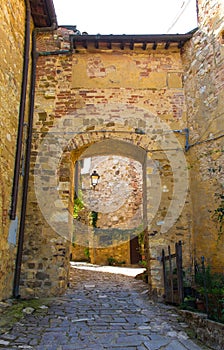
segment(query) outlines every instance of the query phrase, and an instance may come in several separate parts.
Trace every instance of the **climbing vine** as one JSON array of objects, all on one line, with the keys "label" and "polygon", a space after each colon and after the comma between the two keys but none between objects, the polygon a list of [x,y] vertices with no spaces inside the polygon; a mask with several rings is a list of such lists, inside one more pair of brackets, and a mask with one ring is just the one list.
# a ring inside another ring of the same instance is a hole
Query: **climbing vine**
[{"label": "climbing vine", "polygon": [[95,228],[97,227],[98,213],[98,212],[93,211],[92,210],[91,215],[92,226]]},{"label": "climbing vine", "polygon": [[73,217],[76,219],[79,217],[79,212],[84,208],[84,204],[82,198],[82,194],[83,193],[79,192],[79,196],[75,198],[74,203]]},{"label": "climbing vine", "polygon": [[222,234],[223,234],[223,230],[224,214],[224,195],[219,195],[221,202],[218,207],[214,211],[213,217],[217,220],[219,226],[218,229],[218,239],[220,239]]}]

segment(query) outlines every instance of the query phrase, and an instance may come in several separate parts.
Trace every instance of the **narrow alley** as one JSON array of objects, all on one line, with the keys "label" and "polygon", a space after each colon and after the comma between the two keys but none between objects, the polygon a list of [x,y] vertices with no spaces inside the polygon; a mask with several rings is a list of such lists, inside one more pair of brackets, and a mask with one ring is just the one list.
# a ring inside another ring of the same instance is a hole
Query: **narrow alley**
[{"label": "narrow alley", "polygon": [[[197,344],[188,337],[188,326],[182,322],[179,315],[175,312],[175,308],[161,304],[156,304],[149,300],[147,290],[147,285],[140,280],[134,278],[133,274],[138,273],[142,269],[132,269],[90,266],[79,264],[72,264],[70,287],[65,295],[54,299],[49,307],[42,307],[43,312],[39,314],[34,312],[25,316],[21,321],[16,323],[8,333],[0,336],[0,349],[70,350],[77,349],[99,350],[103,349],[138,350],[187,350],[194,350],[207,349],[204,345]],[[115,273],[120,271],[125,274]]]}]

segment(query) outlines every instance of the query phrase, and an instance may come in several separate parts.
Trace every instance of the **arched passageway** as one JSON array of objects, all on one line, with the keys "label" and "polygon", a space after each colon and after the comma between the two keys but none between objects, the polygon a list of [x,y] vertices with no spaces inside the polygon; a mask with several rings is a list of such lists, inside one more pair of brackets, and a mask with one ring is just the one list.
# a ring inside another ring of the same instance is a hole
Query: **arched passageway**
[{"label": "arched passageway", "polygon": [[[87,258],[92,263],[102,264],[115,263],[124,265],[137,264],[142,260],[142,256],[145,255],[144,248],[144,236],[147,219],[144,215],[146,215],[146,199],[144,188],[145,184],[143,180],[143,171],[144,165],[147,155],[146,151],[130,143],[118,140],[107,139],[94,144],[87,148],[75,163],[74,187],[75,187],[73,235],[72,242],[73,246],[72,251],[72,258],[75,260],[82,260]],[[90,184],[90,177],[93,171],[96,171],[100,176],[98,185],[93,188]]]},{"label": "arched passageway", "polygon": [[[151,288],[159,293],[163,291],[162,268],[159,258],[162,248],[171,242],[176,241],[180,225],[177,221],[181,214],[187,217],[188,209],[185,205],[188,187],[187,174],[187,164],[183,153],[184,139],[172,132],[166,123],[162,122],[159,117],[153,115],[144,109],[128,105],[104,105],[90,106],[78,110],[72,114],[59,118],[52,128],[46,134],[39,134],[36,143],[36,156],[33,168],[34,176],[31,180],[34,184],[35,190],[35,197],[31,190],[30,197],[33,201],[33,205],[28,215],[35,212],[36,222],[31,221],[27,231],[24,253],[24,273],[21,288],[35,294],[57,294],[63,292],[67,284],[71,241],[73,236],[74,185],[74,166],[77,161],[83,158],[94,157],[116,156],[129,158],[141,164],[142,174],[142,220],[145,237],[149,271],[149,279]],[[39,264],[40,269],[38,281],[27,272],[34,261]],[[79,225],[81,235],[85,234],[85,227]],[[190,232],[185,237],[189,243],[190,237]],[[40,270],[43,265],[45,273]]]}]

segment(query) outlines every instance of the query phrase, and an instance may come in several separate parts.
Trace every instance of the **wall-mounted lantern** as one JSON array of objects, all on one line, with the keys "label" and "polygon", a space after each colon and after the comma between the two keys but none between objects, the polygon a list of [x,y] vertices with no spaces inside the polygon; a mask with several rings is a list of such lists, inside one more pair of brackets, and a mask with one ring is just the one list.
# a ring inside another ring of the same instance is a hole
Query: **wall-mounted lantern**
[{"label": "wall-mounted lantern", "polygon": [[95,191],[95,188],[98,183],[98,181],[100,177],[98,173],[97,174],[96,170],[94,170],[90,177],[91,177],[91,184],[93,187]]}]

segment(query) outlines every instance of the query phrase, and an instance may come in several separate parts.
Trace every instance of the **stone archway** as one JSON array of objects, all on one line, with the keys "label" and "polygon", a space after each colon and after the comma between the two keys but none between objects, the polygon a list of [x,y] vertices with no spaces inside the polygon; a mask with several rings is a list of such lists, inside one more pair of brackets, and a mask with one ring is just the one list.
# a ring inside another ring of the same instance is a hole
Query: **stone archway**
[{"label": "stone archway", "polygon": [[[143,169],[147,156],[147,152],[141,148],[130,143],[109,138],[95,143],[86,149],[76,162],[76,170],[80,176],[78,181],[77,176],[73,176],[80,185],[74,187],[78,187],[75,202],[80,203],[81,199],[83,207],[73,225],[73,245],[75,245],[74,254],[76,249],[83,255],[80,250],[89,252],[90,263],[105,264],[110,260],[114,259],[117,263],[122,263],[127,265],[131,265],[130,248],[130,241],[135,237],[144,231],[144,223],[147,224],[146,212],[146,191],[143,191]],[[96,190],[91,189],[90,182],[90,175],[94,169],[100,174],[100,180]],[[81,162],[88,159],[89,170],[85,166],[85,172],[81,176],[82,171],[81,167],[77,163]],[[92,213],[97,214],[97,223],[95,219],[94,228],[92,227]],[[69,200],[73,202],[73,196]],[[72,189],[70,194],[74,195]],[[75,258],[79,258],[78,253]],[[75,156],[71,157],[74,161]]]},{"label": "stone archway", "polygon": [[[101,151],[97,145],[104,142],[104,153],[107,140],[110,140],[109,148],[117,144],[125,144],[123,155],[134,154],[137,158],[142,157],[143,170],[145,203],[144,210],[144,225],[148,228],[150,240],[149,245],[151,285],[153,289],[162,290],[162,269],[157,258],[161,249],[175,237],[176,227],[170,238],[170,231],[183,209],[188,188],[187,175],[187,167],[181,144],[167,124],[144,109],[133,106],[120,104],[109,104],[107,105],[93,105],[77,110],[73,114],[64,116],[58,119],[45,137],[36,144],[36,160],[31,171],[35,173],[30,182],[30,191],[29,195],[33,205],[29,205],[27,217],[28,222],[25,241],[22,283],[21,292],[37,295],[49,295],[62,293],[66,287],[69,261],[69,243],[71,239],[72,206],[74,169],[74,163],[85,151],[87,152],[92,146],[99,155]],[[30,217],[35,212],[36,222]],[[179,178],[185,180],[180,183]],[[154,240],[155,235],[160,238]],[[32,193],[35,186],[35,195]]]}]

